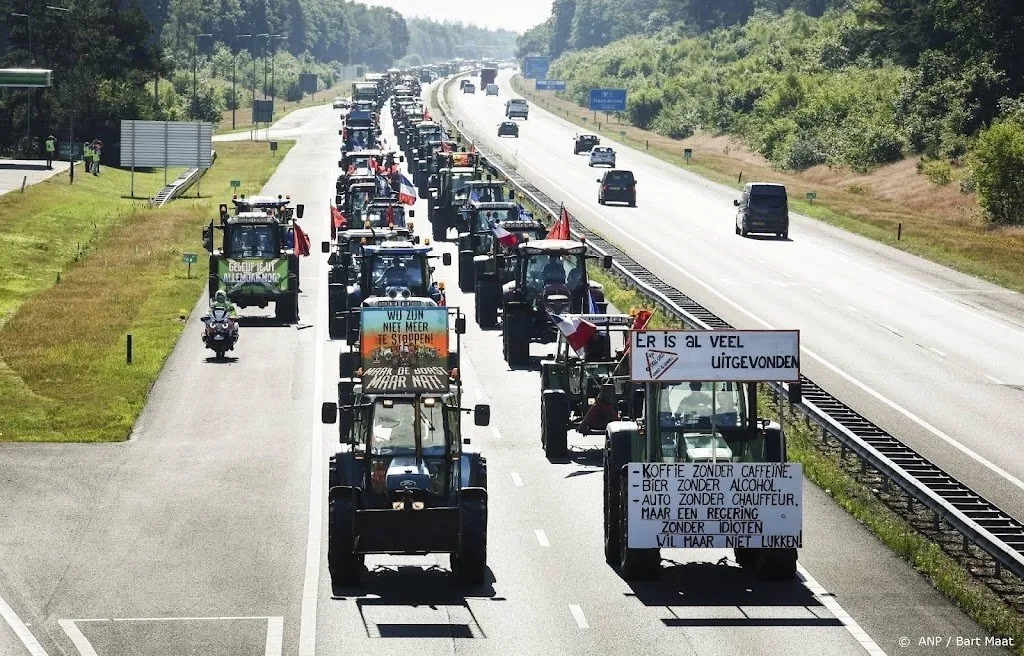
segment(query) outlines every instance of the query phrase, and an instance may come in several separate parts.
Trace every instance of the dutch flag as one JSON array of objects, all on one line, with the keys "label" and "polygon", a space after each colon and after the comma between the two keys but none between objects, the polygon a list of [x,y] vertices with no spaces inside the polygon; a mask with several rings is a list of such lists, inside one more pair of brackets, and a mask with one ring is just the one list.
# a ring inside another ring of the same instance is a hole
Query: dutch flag
[{"label": "dutch flag", "polygon": [[379,174],[376,175],[377,188],[377,195],[380,197],[389,197],[392,193],[391,187],[386,177]]},{"label": "dutch flag", "polygon": [[549,313],[550,318],[560,331],[565,337],[570,347],[581,356],[585,356],[586,346],[590,340],[597,332],[597,327],[593,324],[585,320],[578,316],[571,316],[565,317],[558,315]]},{"label": "dutch flag", "polygon": [[518,243],[518,239],[515,234],[509,232],[495,222],[491,222],[491,228],[494,235],[499,241],[501,245],[507,249],[510,249]]},{"label": "dutch flag", "polygon": [[415,205],[416,199],[416,189],[409,180],[405,176],[400,174],[399,195],[398,197],[400,202],[406,205]]},{"label": "dutch flag", "polygon": [[480,198],[476,191],[474,190],[470,193],[469,200],[472,202],[480,203]]},{"label": "dutch flag", "polygon": [[585,294],[584,305],[584,314],[590,314],[594,315],[599,314],[598,308],[593,296],[592,289],[588,286]]}]

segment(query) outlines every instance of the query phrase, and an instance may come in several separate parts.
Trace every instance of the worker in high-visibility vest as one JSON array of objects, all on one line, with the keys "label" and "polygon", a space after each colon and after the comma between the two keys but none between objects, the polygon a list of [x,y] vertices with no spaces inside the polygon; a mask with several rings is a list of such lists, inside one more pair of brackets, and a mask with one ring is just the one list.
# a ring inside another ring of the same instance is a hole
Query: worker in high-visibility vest
[{"label": "worker in high-visibility vest", "polygon": [[51,134],[45,141],[45,146],[47,165],[48,170],[53,168],[52,163],[56,148],[56,138]]},{"label": "worker in high-visibility vest", "polygon": [[94,176],[99,176],[102,142],[97,139],[91,145],[93,159],[92,168],[92,172]]},{"label": "worker in high-visibility vest", "polygon": [[92,150],[90,145],[88,142],[84,142],[82,148],[84,165],[85,167],[85,172],[88,173],[91,171],[92,155]]}]

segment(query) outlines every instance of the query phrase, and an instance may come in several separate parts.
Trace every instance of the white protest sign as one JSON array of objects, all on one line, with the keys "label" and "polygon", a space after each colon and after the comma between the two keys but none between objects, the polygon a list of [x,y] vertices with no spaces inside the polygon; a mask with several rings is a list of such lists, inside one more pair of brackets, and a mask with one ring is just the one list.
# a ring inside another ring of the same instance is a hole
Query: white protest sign
[{"label": "white protest sign", "polygon": [[734,331],[642,330],[631,332],[631,378],[637,382],[712,381],[758,382],[763,381],[799,382],[799,330]]},{"label": "white protest sign", "polygon": [[710,463],[629,463],[628,468],[628,548],[802,548],[802,465],[795,463]]}]

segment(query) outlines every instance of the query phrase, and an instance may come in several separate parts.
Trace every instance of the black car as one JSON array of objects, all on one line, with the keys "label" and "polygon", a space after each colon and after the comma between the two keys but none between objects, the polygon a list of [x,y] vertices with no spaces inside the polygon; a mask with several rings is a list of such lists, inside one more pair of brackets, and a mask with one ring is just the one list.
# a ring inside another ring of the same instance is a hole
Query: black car
[{"label": "black car", "polygon": [[591,134],[585,134],[575,136],[574,150],[574,154],[579,154],[583,152],[588,152],[592,150],[592,148],[600,144],[600,140],[598,136]]},{"label": "black car", "polygon": [[519,128],[517,123],[510,121],[503,121],[498,128],[498,137],[508,136],[519,137]]},{"label": "black car", "polygon": [[735,220],[735,233],[745,237],[750,233],[764,233],[773,234],[784,239],[788,238],[789,221],[787,192],[785,186],[781,184],[756,182],[747,184],[743,191],[741,199],[733,201],[738,208]]},{"label": "black car", "polygon": [[598,204],[605,204],[610,201],[629,203],[630,207],[636,207],[636,181],[631,171],[625,170],[610,170],[597,180],[601,185],[598,195]]}]

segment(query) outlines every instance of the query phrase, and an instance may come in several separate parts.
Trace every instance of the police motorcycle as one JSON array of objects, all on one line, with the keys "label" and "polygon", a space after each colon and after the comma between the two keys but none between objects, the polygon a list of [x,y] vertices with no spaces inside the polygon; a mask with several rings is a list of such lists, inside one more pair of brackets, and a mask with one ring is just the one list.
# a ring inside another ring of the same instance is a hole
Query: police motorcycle
[{"label": "police motorcycle", "polygon": [[232,351],[239,337],[237,322],[231,318],[227,309],[222,307],[213,307],[209,315],[202,317],[205,326],[202,337],[204,343],[207,347],[215,352],[217,358],[221,359],[227,351]]}]

